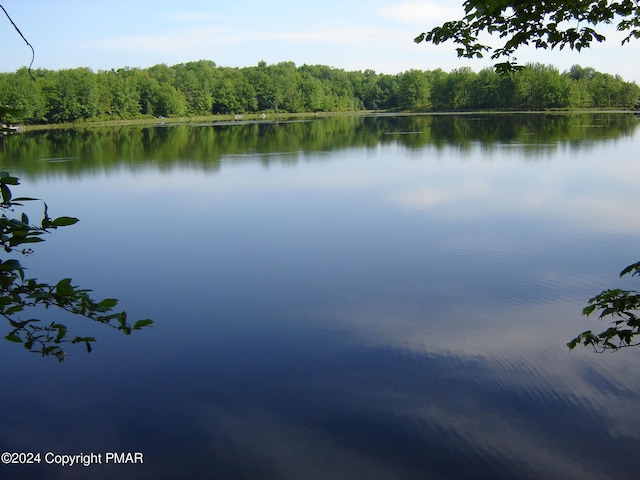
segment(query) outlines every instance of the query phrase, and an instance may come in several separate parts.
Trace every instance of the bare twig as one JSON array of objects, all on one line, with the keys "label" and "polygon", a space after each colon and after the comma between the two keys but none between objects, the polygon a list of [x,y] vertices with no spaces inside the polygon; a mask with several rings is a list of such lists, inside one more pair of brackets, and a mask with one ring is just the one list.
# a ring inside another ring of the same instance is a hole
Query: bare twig
[{"label": "bare twig", "polygon": [[34,82],[35,78],[31,72],[31,69],[35,59],[35,51],[33,47],[25,37],[10,16],[4,7],[0,3],[0,7],[14,28],[18,33],[30,49],[31,49],[32,55],[31,61],[29,65],[28,70],[29,75]]}]

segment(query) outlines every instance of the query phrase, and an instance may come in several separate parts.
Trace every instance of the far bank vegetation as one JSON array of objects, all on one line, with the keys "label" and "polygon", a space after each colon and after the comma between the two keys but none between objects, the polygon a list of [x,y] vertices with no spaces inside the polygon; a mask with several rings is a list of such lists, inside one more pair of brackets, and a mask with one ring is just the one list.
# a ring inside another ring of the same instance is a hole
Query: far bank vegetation
[{"label": "far bank vegetation", "polygon": [[[476,72],[464,67],[446,73],[440,69],[423,71],[415,69],[398,74],[381,74],[371,70],[350,71],[319,65],[302,65],[286,62],[271,65],[261,62],[256,66],[240,68],[220,67],[211,61],[201,60],[172,66],[161,64],[145,69],[125,68],[94,72],[86,67],[56,71],[40,69],[32,71],[34,82],[25,67],[13,73],[0,73],[0,105],[20,110],[19,122],[34,125],[99,120],[120,120],[150,117],[182,117],[212,115],[234,115],[268,113],[339,112],[369,110],[430,111],[578,109],[587,108],[633,108],[640,98],[640,87],[619,77],[576,65],[563,73],[551,65],[529,64],[521,71],[503,76],[488,68]],[[19,121],[17,117],[2,119],[6,122]]]}]

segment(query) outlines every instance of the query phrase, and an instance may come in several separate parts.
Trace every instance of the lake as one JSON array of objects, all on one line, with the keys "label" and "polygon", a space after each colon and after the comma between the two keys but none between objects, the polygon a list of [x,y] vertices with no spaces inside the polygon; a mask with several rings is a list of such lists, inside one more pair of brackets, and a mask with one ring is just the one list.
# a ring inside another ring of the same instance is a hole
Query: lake
[{"label": "lake", "polygon": [[[41,464],[0,466],[0,477],[16,479],[610,479],[637,478],[640,442],[640,347],[600,355],[585,347],[569,352],[565,343],[582,331],[605,326],[580,314],[588,299],[606,288],[638,288],[638,278],[619,278],[620,269],[640,259],[640,117],[630,114],[380,115],[269,122],[67,130],[27,133],[1,139],[0,166],[23,181],[13,194],[46,199],[51,216],[79,216],[79,224],[55,231],[26,258],[27,274],[52,283],[67,276],[99,298],[116,297],[131,319],[153,318],[154,326],[128,335],[50,310],[39,312],[47,321],[65,321],[74,333],[98,338],[90,355],[79,345],[68,345],[66,362],[30,354],[16,343],[0,342],[4,386],[0,400],[4,418],[0,436],[1,451],[41,453]],[[101,464],[61,466],[55,456],[102,454]],[[143,463],[105,463],[108,452],[143,454]]]}]

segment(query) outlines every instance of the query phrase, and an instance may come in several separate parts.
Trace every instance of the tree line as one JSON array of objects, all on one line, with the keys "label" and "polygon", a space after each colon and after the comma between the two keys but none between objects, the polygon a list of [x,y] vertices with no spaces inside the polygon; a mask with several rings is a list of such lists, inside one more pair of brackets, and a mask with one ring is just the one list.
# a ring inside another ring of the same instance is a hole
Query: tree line
[{"label": "tree line", "polygon": [[[372,71],[348,71],[321,65],[295,65],[292,61],[269,65],[262,61],[252,67],[234,68],[217,66],[213,61],[201,60],[170,66],[160,64],[144,69],[130,67],[94,72],[87,68],[54,70],[21,68],[17,72],[0,74],[0,105],[21,111],[20,122],[28,124],[63,123],[89,120],[130,119],[148,116],[165,117],[271,112],[284,113],[380,110],[458,111],[465,110],[528,110],[594,108],[634,108],[640,97],[640,87],[617,76],[599,72],[592,68],[575,65],[563,73],[553,66],[538,63],[526,65],[522,70],[505,75],[488,68],[476,72],[466,67],[447,72],[440,69],[425,71],[414,69],[398,74],[383,74]],[[19,118],[9,115],[2,121],[15,122]]]}]

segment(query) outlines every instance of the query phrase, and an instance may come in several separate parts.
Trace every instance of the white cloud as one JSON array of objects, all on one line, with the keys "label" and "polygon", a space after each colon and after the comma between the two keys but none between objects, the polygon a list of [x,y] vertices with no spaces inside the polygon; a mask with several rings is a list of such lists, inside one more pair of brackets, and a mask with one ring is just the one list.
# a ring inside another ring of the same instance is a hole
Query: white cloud
[{"label": "white cloud", "polygon": [[[333,44],[348,45],[370,45],[382,38],[393,40],[399,37],[399,33],[394,31],[382,31],[378,29],[368,27],[354,28],[336,28],[328,29],[318,28],[302,30],[282,31],[253,31],[241,30],[228,26],[222,27],[212,25],[203,27],[170,33],[166,33],[155,35],[130,35],[118,37],[109,37],[81,42],[82,48],[121,52],[145,52],[181,54],[204,47],[213,47],[221,45],[238,44],[245,44],[258,42],[262,45],[269,42],[284,42],[293,46],[299,43]],[[409,39],[403,38],[404,43],[410,43]]]},{"label": "white cloud", "polygon": [[104,51],[127,52],[134,52],[141,53],[145,52],[162,53],[181,53],[204,46],[218,44],[233,38],[231,29],[223,27],[207,27],[196,29],[191,29],[186,32],[178,32],[153,35],[129,35],[117,37],[108,37],[82,42],[82,47],[86,49],[94,49]]}]

